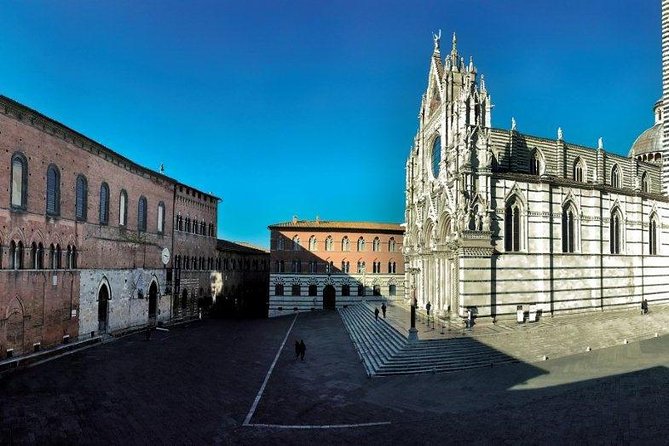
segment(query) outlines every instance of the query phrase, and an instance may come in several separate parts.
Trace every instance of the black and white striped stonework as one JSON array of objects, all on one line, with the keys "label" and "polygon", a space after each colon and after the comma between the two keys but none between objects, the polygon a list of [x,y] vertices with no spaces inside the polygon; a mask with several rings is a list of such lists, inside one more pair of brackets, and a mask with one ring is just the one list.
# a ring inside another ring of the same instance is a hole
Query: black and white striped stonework
[{"label": "black and white striped stonework", "polygon": [[[663,116],[668,116],[669,110],[669,0],[662,0],[662,62],[663,96]],[[662,157],[663,161],[662,166],[662,190],[665,195],[669,195],[669,125],[665,125],[663,129],[662,142]]]}]

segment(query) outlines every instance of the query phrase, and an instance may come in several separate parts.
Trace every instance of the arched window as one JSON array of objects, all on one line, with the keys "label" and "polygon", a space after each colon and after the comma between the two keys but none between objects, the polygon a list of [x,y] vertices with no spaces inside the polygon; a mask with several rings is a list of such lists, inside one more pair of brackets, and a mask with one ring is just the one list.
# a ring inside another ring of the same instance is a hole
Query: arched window
[{"label": "arched window", "polygon": [[350,242],[348,236],[344,236],[342,239],[342,251],[346,252],[350,250]]},{"label": "arched window", "polygon": [[297,235],[293,237],[292,242],[292,249],[295,250],[299,250],[300,248],[300,239]]},{"label": "arched window", "polygon": [[658,224],[657,221],[657,214],[652,214],[649,221],[649,231],[648,235],[649,247],[649,255],[657,255],[658,248],[659,242],[658,244],[657,229]]},{"label": "arched window", "polygon": [[583,161],[580,157],[577,157],[574,162],[573,169],[573,180],[580,182],[584,182],[584,178],[587,178],[587,174],[585,171],[585,165]]},{"label": "arched window", "polygon": [[522,221],[521,217],[522,209],[520,200],[516,197],[512,197],[507,203],[505,209],[505,218],[504,222],[505,230],[505,250],[509,252],[517,252],[521,250]]},{"label": "arched window", "polygon": [[380,251],[380,239],[377,237],[375,237],[373,241],[373,251],[376,252]]},{"label": "arched window", "polygon": [[53,216],[58,216],[60,213],[60,173],[57,167],[53,164],[48,167],[47,174],[46,206],[46,214]]},{"label": "arched window", "polygon": [[125,190],[121,190],[119,198],[119,226],[127,226],[127,219],[128,199],[127,194]]},{"label": "arched window", "polygon": [[317,240],[315,236],[313,235],[312,235],[309,240],[309,250],[312,251],[317,251]]},{"label": "arched window", "polygon": [[394,237],[392,237],[389,239],[388,246],[388,251],[391,252],[395,252],[396,248],[396,245]]},{"label": "arched window", "polygon": [[109,218],[109,188],[107,183],[103,182],[100,187],[99,206],[99,223],[102,225],[107,225]]},{"label": "arched window", "polygon": [[12,240],[9,245],[9,269],[17,269],[17,261],[16,257],[17,255],[16,250],[17,252],[16,242]]},{"label": "arched window", "polygon": [[65,264],[67,269],[71,269],[72,267],[71,251],[71,247],[69,244],[66,249],[66,260]]},{"label": "arched window", "polygon": [[50,269],[56,269],[57,263],[55,246],[51,243],[49,253]]},{"label": "arched window", "polygon": [[543,172],[543,158],[541,154],[537,149],[533,149],[530,155],[530,164],[529,166],[530,174],[535,175],[541,175]]},{"label": "arched window", "polygon": [[276,284],[275,287],[275,295],[278,296],[283,296],[284,294],[284,288],[283,284]]},{"label": "arched window", "polygon": [[291,288],[291,295],[294,296],[300,296],[301,294],[301,286],[298,284],[293,284]]},{"label": "arched window", "polygon": [[622,252],[623,232],[623,225],[622,216],[619,209],[615,208],[611,211],[610,224],[610,254],[619,254]]},{"label": "arched window", "polygon": [[358,238],[357,247],[358,252],[361,252],[365,250],[365,242],[363,237]]},{"label": "arched window", "polygon": [[325,250],[328,251],[333,251],[333,238],[329,234],[325,241]]},{"label": "arched window", "polygon": [[440,136],[437,136],[433,143],[432,150],[432,173],[434,178],[437,178],[439,176],[441,157],[441,141]]},{"label": "arched window", "polygon": [[157,231],[160,235],[164,233],[165,219],[165,206],[163,202],[162,201],[158,204],[157,221]]},{"label": "arched window", "polygon": [[197,234],[198,232],[198,221],[197,219],[193,219],[192,224],[192,232],[193,234]]},{"label": "arched window", "polygon": [[344,296],[350,296],[350,285],[346,284],[343,284],[341,288],[341,295]]},{"label": "arched window", "polygon": [[86,178],[82,175],[78,175],[76,181],[76,193],[75,210],[75,214],[76,220],[81,221],[87,221],[87,195],[88,191],[87,186],[87,182]]},{"label": "arched window", "polygon": [[28,178],[27,167],[27,161],[24,155],[17,152],[12,156],[11,165],[11,179],[10,186],[11,208],[25,210],[27,205],[27,182]]},{"label": "arched window", "polygon": [[643,172],[641,179],[641,184],[642,192],[646,193],[650,192],[650,180],[648,175],[647,172]]},{"label": "arched window", "polygon": [[38,262],[37,253],[37,246],[36,242],[32,242],[31,247],[31,258],[30,256],[31,261],[30,265],[32,269],[38,269],[37,262]]},{"label": "arched window", "polygon": [[278,234],[277,245],[277,250],[282,251],[280,250],[284,250],[284,238],[282,234]]},{"label": "arched window", "polygon": [[576,252],[577,238],[577,231],[576,214],[574,206],[570,203],[564,205],[562,212],[562,253],[572,253]]},{"label": "arched window", "polygon": [[611,172],[610,185],[615,188],[620,188],[621,186],[620,172],[619,168],[617,164],[614,164],[614,165],[611,170]]},{"label": "arched window", "polygon": [[390,284],[389,287],[389,296],[396,296],[397,292],[396,291],[396,285],[392,284]]},{"label": "arched window", "polygon": [[56,247],[56,255],[55,253],[56,261],[56,269],[61,269],[62,267],[62,252],[61,248],[59,244],[57,244]]},{"label": "arched window", "polygon": [[145,197],[141,196],[138,202],[138,206],[137,225],[138,231],[146,232],[147,228],[147,201]]}]

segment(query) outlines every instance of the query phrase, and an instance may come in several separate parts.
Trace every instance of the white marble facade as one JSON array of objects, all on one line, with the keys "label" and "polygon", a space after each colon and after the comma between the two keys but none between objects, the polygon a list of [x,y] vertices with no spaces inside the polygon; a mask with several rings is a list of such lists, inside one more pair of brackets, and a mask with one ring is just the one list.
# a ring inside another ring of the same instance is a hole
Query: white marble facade
[{"label": "white marble facade", "polygon": [[[669,200],[661,192],[661,158],[650,152],[650,144],[638,142],[627,157],[608,152],[601,138],[595,149],[566,142],[563,131],[557,128],[555,140],[521,134],[514,119],[509,130],[491,128],[490,96],[472,61],[466,63],[458,53],[454,36],[450,53],[442,60],[438,37],[432,55],[428,83],[419,114],[419,128],[406,164],[406,230],[404,244],[407,298],[414,295],[422,309],[428,301],[441,314],[464,318],[469,307],[480,317],[512,317],[520,305],[527,311],[532,306],[546,315],[570,311],[589,311],[640,305],[643,298],[652,303],[669,302]],[[662,135],[661,114],[655,128],[654,134]]]}]

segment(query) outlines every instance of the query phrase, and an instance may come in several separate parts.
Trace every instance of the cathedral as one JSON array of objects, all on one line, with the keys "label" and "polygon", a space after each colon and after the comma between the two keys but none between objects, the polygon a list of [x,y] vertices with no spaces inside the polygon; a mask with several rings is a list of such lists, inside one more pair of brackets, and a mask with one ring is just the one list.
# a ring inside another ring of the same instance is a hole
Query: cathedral
[{"label": "cathedral", "polygon": [[607,151],[601,137],[596,148],[568,142],[559,128],[554,138],[537,137],[519,132],[513,119],[509,130],[491,127],[491,95],[471,58],[467,61],[458,53],[455,34],[449,54],[442,58],[439,36],[435,36],[426,90],[420,106],[418,130],[406,163],[405,254],[407,296],[424,309],[428,302],[443,317],[466,317],[469,311],[480,318],[512,317],[520,310],[544,317],[567,312],[583,312],[639,306],[644,299],[651,305],[669,302],[669,200],[666,189],[669,170],[663,175],[663,165],[668,163],[663,145],[663,99],[654,104],[654,125],[637,138],[626,157]]}]

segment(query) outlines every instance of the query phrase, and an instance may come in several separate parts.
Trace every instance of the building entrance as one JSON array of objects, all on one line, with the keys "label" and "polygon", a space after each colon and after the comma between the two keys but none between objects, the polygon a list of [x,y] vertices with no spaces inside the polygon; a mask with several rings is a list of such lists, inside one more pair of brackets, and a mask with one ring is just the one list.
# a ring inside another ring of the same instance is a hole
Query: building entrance
[{"label": "building entrance", "polygon": [[99,291],[98,298],[98,329],[99,333],[106,333],[108,326],[108,309],[109,291],[106,284],[102,284]]},{"label": "building entrance", "polygon": [[157,296],[158,292],[156,283],[152,282],[149,289],[149,307],[148,311],[149,323],[154,323],[156,319],[157,303]]},{"label": "building entrance", "polygon": [[336,307],[336,293],[335,288],[331,285],[327,285],[323,290],[323,309],[329,309],[334,310]]}]

